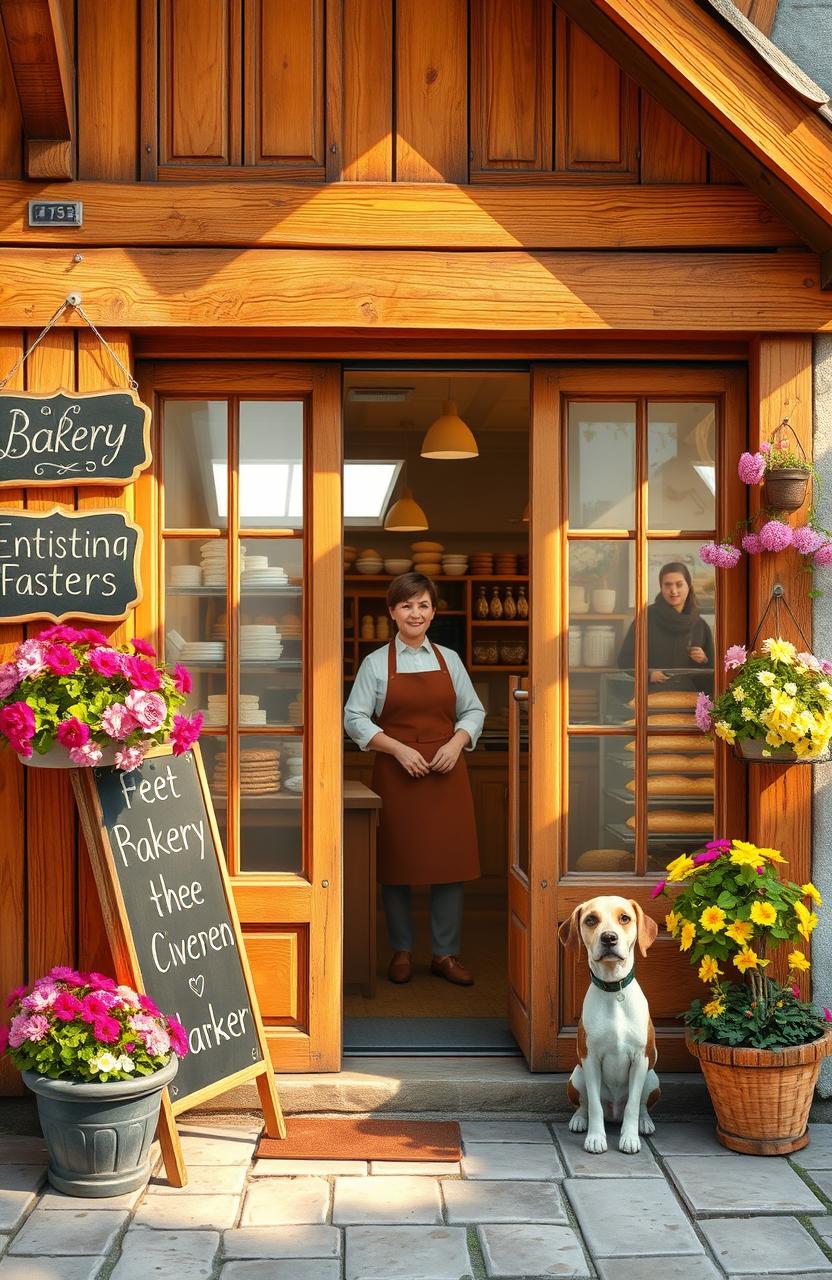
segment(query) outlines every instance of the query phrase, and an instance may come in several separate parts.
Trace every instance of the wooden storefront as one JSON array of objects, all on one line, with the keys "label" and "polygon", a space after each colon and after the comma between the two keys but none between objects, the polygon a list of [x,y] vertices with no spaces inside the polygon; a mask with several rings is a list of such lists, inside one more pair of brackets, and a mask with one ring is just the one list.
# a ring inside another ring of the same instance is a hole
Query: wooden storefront
[{"label": "wooden storefront", "polygon": [[[646,645],[644,607],[653,593],[651,545],[727,536],[748,510],[735,459],[788,416],[808,455],[812,442],[812,334],[832,330],[832,132],[819,91],[699,0],[205,0],[0,0],[0,376],[13,367],[70,291],[138,379],[153,416],[153,465],[133,486],[0,489],[0,510],[123,508],[144,528],[141,604],[113,637],[148,636],[163,648],[170,628],[166,570],[203,543],[224,539],[228,569],[227,619],[202,619],[228,636],[227,728],[216,732],[228,753],[227,857],[274,1062],[280,1070],[337,1070],[341,1063],[343,582],[342,551],[343,378],[345,366],[519,369],[528,380],[529,505],[528,808],[510,759],[494,756],[509,789],[503,852],[509,907],[509,1022],[533,1070],[565,1070],[571,1063],[583,975],[562,964],[556,926],[588,894],[625,891],[656,912],[646,824],[647,685],[637,681],[630,727],[569,714],[570,549],[583,542],[620,544],[640,648]],[[59,962],[108,969],[108,945],[68,783],[60,774],[30,772],[0,753],[0,988],[8,989]],[[290,715],[259,729],[240,721],[238,545],[280,546],[298,588],[300,653]],[[797,881],[811,878],[811,770],[742,767],[719,745],[715,753],[714,829],[786,849]],[[295,864],[273,873],[248,863],[235,781],[242,739],[291,740],[303,754],[304,792],[294,820]],[[710,520],[679,528],[649,511],[651,404],[709,405],[715,489]],[[577,518],[569,447],[571,407],[601,403],[633,406],[632,513],[619,522]],[[239,501],[247,406],[263,402],[298,408],[302,500],[296,520],[246,526]],[[570,818],[595,803],[594,750],[632,740],[637,818],[629,871],[582,871],[570,858]],[[20,366],[6,389],[83,391],[123,385],[122,375],[80,316],[70,309]],[[795,557],[785,553],[717,578],[714,605],[716,653],[749,637],[777,580],[808,635],[811,608]],[[175,510],[174,405],[221,405],[223,513]],[[691,977],[665,937],[639,974],[661,1029],[664,1069],[689,1067],[674,1017]],[[27,226],[30,201],[83,201],[83,226]],[[0,655],[40,625],[0,627]],[[499,817],[503,782],[495,772],[482,785]]]}]

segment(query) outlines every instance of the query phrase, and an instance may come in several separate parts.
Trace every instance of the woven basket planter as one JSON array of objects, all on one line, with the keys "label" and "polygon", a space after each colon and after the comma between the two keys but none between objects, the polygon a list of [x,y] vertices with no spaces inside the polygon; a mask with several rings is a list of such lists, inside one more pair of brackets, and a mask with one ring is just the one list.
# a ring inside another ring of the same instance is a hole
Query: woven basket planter
[{"label": "woven basket planter", "polygon": [[792,512],[797,510],[804,504],[810,475],[809,471],[801,468],[777,468],[766,473],[764,484],[764,501],[767,506],[783,512]]},{"label": "woven basket planter", "polygon": [[808,1116],[822,1059],[832,1052],[832,1030],[830,1026],[820,1038],[807,1044],[777,1051],[730,1047],[708,1042],[696,1043],[687,1035],[687,1049],[699,1060],[717,1118],[717,1137],[721,1144],[732,1150],[752,1155],[784,1155],[806,1146],[809,1140]]}]

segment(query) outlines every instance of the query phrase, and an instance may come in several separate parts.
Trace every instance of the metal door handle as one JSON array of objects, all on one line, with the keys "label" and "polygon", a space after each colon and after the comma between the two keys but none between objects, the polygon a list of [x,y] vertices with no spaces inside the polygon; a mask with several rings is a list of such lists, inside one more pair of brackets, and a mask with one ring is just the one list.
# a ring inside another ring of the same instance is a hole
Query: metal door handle
[{"label": "metal door handle", "polygon": [[528,690],[524,689],[515,689],[513,692],[513,697],[516,702],[524,702],[528,700]]}]

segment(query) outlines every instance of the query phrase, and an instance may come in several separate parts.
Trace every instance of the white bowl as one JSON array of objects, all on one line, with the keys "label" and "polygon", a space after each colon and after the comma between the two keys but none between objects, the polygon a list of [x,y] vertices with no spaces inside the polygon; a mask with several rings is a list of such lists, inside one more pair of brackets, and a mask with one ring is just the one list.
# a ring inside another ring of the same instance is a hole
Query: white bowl
[{"label": "white bowl", "polygon": [[467,571],[467,565],[459,566],[449,566],[447,565],[443,567],[444,576],[464,576]]},{"label": "white bowl", "polygon": [[392,575],[397,575],[405,573],[409,571],[413,563],[411,559],[397,559],[388,559],[384,561],[384,568],[386,572]]},{"label": "white bowl", "polygon": [[368,575],[376,575],[380,573],[382,568],[382,563],[368,562],[362,562],[360,561],[356,563],[355,567],[360,573]]}]

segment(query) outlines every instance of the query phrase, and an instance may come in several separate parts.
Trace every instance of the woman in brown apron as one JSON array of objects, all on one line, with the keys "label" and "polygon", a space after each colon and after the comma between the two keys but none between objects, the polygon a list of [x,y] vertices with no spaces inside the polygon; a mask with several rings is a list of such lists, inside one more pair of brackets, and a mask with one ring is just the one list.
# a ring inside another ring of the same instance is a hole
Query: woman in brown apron
[{"label": "woman in brown apron", "polygon": [[354,683],[345,712],[346,730],[361,747],[376,752],[372,786],[383,800],[378,838],[378,866],[393,957],[387,974],[392,982],[409,982],[413,972],[410,888],[414,885],[431,885],[432,971],[457,985],[472,985],[472,975],[458,959],[464,882],[480,875],[474,808],[463,750],[474,746],[484,719],[483,708],[456,653],[431,644],[425,635],[436,610],[436,587],[426,576],[410,572],[392,581],[387,598],[389,612],[399,631],[386,647],[366,657]]}]

